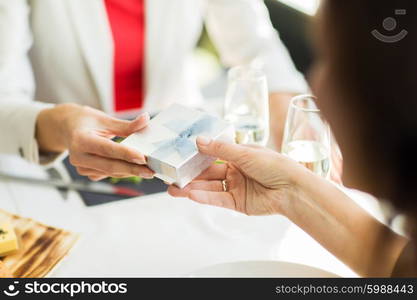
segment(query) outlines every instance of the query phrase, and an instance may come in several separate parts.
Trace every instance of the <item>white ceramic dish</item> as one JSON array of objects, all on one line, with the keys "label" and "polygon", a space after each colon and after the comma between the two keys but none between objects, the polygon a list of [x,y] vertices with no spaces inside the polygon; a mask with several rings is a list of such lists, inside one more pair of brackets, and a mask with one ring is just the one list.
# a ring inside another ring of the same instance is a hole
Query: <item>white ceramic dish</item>
[{"label": "white ceramic dish", "polygon": [[293,277],[310,277],[314,278],[319,277],[340,277],[332,273],[316,268],[305,265],[287,262],[275,261],[242,261],[238,262],[234,262],[213,265],[195,271],[188,275],[191,277],[270,277],[274,278]]}]

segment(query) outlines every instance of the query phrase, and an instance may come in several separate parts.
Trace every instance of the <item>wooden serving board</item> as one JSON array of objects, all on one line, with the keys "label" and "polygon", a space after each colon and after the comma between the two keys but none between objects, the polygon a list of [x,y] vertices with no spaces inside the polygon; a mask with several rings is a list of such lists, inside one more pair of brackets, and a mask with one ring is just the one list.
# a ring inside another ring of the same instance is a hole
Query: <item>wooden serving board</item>
[{"label": "wooden serving board", "polygon": [[14,215],[0,209],[0,224],[6,222],[10,223],[14,228],[20,242],[20,249],[16,252],[5,257],[1,258],[5,266],[10,270],[14,277],[19,278],[31,277],[36,278],[45,277],[65,256],[73,246],[78,239],[78,234],[42,224],[34,220]]}]

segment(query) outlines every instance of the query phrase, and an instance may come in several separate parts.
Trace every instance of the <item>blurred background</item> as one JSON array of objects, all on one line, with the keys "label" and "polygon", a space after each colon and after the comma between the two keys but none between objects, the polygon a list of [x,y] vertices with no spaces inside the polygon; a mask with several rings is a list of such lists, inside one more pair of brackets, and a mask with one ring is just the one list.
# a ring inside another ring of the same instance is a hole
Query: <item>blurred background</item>
[{"label": "blurred background", "polygon": [[[298,70],[306,76],[313,61],[313,54],[309,34],[311,18],[316,13],[320,0],[264,0],[268,8],[273,26],[279,29],[281,39],[287,47],[294,62]],[[200,40],[194,54],[193,62],[196,66],[201,89],[205,98],[219,98],[224,96],[226,88],[226,83],[227,71],[222,65],[215,47],[211,41],[205,30],[203,30]]]}]

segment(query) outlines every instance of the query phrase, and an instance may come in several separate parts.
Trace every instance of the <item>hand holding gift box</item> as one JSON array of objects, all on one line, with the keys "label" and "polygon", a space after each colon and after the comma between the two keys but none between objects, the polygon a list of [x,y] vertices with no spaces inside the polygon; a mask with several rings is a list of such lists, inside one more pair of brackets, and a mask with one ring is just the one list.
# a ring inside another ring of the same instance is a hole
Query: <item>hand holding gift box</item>
[{"label": "hand holding gift box", "polygon": [[234,127],[225,121],[218,118],[207,113],[188,108],[178,104],[174,104],[151,120],[148,126],[140,131],[131,135],[121,143],[132,147],[144,154],[147,158],[148,167],[156,173],[155,176],[169,183],[173,183],[182,188],[213,163],[216,158],[199,153],[195,143],[196,138],[200,135],[229,142],[234,142]]}]

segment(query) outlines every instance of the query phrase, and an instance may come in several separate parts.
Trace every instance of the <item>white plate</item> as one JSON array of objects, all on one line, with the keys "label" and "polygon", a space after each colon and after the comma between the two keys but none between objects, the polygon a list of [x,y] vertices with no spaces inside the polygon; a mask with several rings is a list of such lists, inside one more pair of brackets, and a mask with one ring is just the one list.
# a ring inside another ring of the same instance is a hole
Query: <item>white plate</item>
[{"label": "white plate", "polygon": [[340,277],[332,273],[316,268],[305,265],[287,262],[275,261],[240,261],[242,262],[237,262],[218,264],[203,268],[189,274],[190,277],[271,277],[275,278],[284,277]]}]

